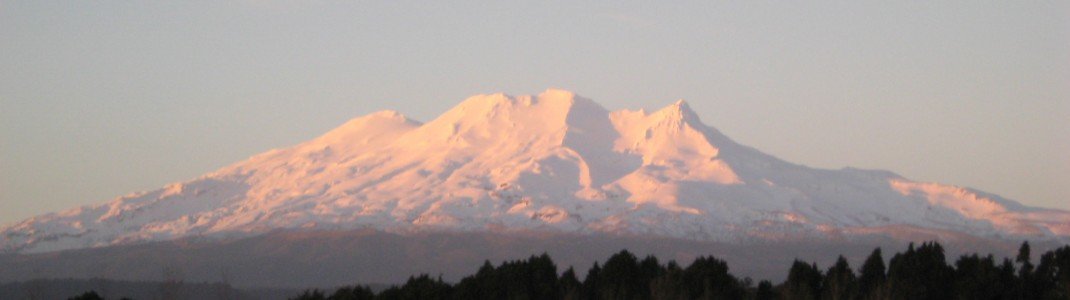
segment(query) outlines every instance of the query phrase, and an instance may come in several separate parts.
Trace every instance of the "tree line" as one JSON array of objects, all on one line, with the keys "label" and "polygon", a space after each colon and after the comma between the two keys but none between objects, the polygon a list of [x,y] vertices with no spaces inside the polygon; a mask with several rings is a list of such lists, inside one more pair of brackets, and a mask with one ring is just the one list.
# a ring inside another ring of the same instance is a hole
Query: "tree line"
[{"label": "tree line", "polygon": [[[828,268],[797,260],[791,264],[786,280],[778,284],[765,280],[755,283],[749,278],[741,278],[731,274],[727,262],[712,256],[698,257],[685,267],[672,260],[662,264],[654,255],[640,258],[624,249],[601,263],[595,262],[581,279],[571,266],[561,273],[549,255],[532,256],[523,260],[508,261],[496,266],[487,261],[473,274],[453,284],[426,274],[410,277],[406,282],[377,292],[364,285],[345,286],[334,291],[308,290],[292,300],[432,299],[741,299],[826,299],[830,300],[905,299],[1070,299],[1070,245],[1043,253],[1034,265],[1029,244],[1023,242],[1015,259],[971,254],[960,256],[953,264],[947,261],[944,248],[936,242],[928,242],[915,246],[912,242],[904,252],[895,253],[886,261],[880,248],[875,249],[856,272],[842,255]],[[79,299],[97,299],[92,296],[82,295]]]},{"label": "tree line", "polygon": [[1041,254],[1038,265],[1032,263],[1029,243],[1023,243],[1015,259],[1005,258],[999,261],[991,255],[983,256],[976,254],[962,255],[952,265],[946,261],[944,248],[936,242],[927,242],[916,247],[912,242],[905,252],[893,254],[887,264],[880,249],[875,249],[856,272],[841,255],[831,267],[824,269],[815,264],[796,260],[791,264],[786,281],[775,285],[767,279],[754,284],[750,278],[740,278],[730,273],[726,262],[711,256],[699,257],[685,267],[672,261],[662,264],[656,257],[648,256],[641,259],[625,250],[610,256],[604,264],[594,263],[581,281],[571,266],[560,274],[549,255],[533,256],[525,260],[509,261],[497,266],[485,261],[476,273],[451,284],[425,274],[411,277],[405,283],[376,293],[366,286],[347,286],[330,293],[317,290],[308,290],[294,300],[417,299],[811,299],[845,300],[850,299],[1070,299],[1070,245]]}]

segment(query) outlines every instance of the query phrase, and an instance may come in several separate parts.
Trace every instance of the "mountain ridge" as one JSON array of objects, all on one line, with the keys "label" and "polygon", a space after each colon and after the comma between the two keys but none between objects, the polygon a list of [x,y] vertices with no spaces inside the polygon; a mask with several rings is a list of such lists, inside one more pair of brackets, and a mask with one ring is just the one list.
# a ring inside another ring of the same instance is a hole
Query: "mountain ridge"
[{"label": "mountain ridge", "polygon": [[269,151],[188,181],[94,205],[39,216],[0,228],[0,249],[10,252],[42,252],[161,240],[192,236],[247,236],[282,228],[372,228],[398,232],[429,230],[549,230],[592,233],[643,234],[715,241],[742,241],[789,237],[825,237],[844,232],[865,232],[902,225],[959,232],[989,238],[1024,237],[1067,240],[1070,235],[1070,212],[1028,207],[995,195],[961,187],[911,181],[889,171],[852,169],[824,170],[793,164],[738,143],[708,125],[682,99],[657,111],[607,110],[599,104],[568,91],[550,89],[536,96],[496,94],[472,96],[431,121],[422,124],[394,111],[382,111],[355,118],[322,135],[291,147]]}]

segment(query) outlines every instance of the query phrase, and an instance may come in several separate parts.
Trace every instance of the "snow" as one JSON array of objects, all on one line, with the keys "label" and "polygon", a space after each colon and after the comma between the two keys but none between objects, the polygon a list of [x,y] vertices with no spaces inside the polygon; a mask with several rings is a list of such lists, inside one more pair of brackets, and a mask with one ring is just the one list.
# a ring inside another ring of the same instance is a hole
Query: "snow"
[{"label": "snow", "polygon": [[818,237],[844,233],[893,235],[903,227],[995,238],[1070,239],[1070,212],[1028,207],[988,193],[948,185],[915,182],[886,171],[849,169],[835,170],[814,169],[786,162],[738,143],[703,123],[684,100],[652,112],[623,110],[611,112],[591,100],[567,91],[551,89],[535,96],[483,95],[473,96],[425,125],[390,110],[356,118],[321,136],[289,148],[269,151],[189,181],[172,184],[158,190],[124,196],[112,201],[39,216],[0,228],[0,250],[20,252],[40,252],[196,236],[247,236],[282,228],[373,228],[397,232],[429,230],[543,230],[590,233],[646,234],[730,242]]}]

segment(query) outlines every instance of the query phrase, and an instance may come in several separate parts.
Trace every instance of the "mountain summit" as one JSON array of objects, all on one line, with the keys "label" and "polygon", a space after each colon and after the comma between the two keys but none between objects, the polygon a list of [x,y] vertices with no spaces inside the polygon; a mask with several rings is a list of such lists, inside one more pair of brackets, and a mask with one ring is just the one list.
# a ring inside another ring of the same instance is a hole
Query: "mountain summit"
[{"label": "mountain summit", "polygon": [[470,98],[425,125],[390,110],[350,120],[322,136],[286,149],[272,150],[190,181],[172,184],[158,190],[124,196],[107,203],[43,215],[0,228],[0,249],[10,252],[40,252],[199,236],[248,236],[280,229],[345,229],[372,228],[394,232],[543,230],[558,232],[664,236],[709,241],[734,242],[834,238],[879,234],[894,236],[908,232],[1001,239],[1020,238],[1067,240],[1070,236],[1070,212],[1028,207],[992,194],[954,186],[915,182],[886,171],[815,169],[789,163],[739,144],[703,123],[683,100],[653,112],[623,110],[611,112],[594,102],[564,90],[548,90],[536,96],[480,95]]}]

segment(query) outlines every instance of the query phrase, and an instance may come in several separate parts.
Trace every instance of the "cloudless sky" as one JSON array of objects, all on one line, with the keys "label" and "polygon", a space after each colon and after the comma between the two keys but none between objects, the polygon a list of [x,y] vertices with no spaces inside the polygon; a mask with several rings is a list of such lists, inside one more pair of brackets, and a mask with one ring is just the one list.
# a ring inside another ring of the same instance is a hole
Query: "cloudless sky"
[{"label": "cloudless sky", "polygon": [[795,163],[824,168],[854,167],[888,169],[912,179],[969,186],[1037,206],[1070,209],[1070,23],[1070,1],[839,1],[799,3],[744,1],[673,1],[669,3],[616,1],[242,1],[0,1],[0,224],[187,180],[261,152],[310,139],[352,118],[383,109],[395,109],[417,120],[428,121],[469,96],[480,93],[535,94],[549,87],[569,89],[610,109],[657,108],[685,98],[705,122],[742,143]]}]

